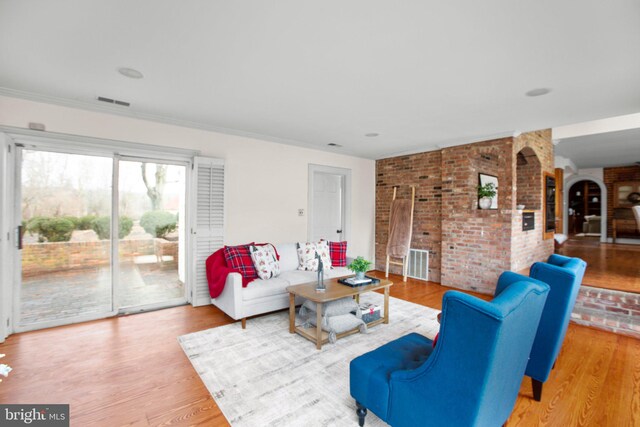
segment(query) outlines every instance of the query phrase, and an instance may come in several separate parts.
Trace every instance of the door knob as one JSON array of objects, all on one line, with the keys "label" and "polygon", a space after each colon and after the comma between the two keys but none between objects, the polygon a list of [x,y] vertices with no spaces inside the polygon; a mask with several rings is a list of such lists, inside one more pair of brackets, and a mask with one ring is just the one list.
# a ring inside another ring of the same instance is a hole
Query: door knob
[{"label": "door knob", "polygon": [[340,229],[335,231],[338,233],[342,233],[342,230]]}]

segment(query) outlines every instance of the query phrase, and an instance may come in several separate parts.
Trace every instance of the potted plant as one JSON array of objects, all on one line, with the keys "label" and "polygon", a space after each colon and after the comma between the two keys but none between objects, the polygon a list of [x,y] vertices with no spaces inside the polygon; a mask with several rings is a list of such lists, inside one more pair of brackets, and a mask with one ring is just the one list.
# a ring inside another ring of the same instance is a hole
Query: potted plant
[{"label": "potted plant", "polygon": [[478,188],[479,207],[482,209],[489,209],[492,203],[492,199],[496,196],[497,192],[494,183],[487,183],[484,185],[479,185]]},{"label": "potted plant", "polygon": [[372,263],[366,260],[363,257],[359,256],[351,262],[347,267],[349,270],[353,271],[356,275],[356,280],[362,280],[365,278],[365,274],[369,269]]}]

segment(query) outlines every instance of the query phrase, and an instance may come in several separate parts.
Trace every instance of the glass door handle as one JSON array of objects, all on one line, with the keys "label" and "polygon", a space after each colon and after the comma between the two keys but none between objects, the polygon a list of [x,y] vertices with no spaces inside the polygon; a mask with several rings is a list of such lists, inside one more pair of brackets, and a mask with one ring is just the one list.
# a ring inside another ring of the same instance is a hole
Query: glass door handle
[{"label": "glass door handle", "polygon": [[17,232],[16,238],[17,242],[17,246],[18,250],[22,250],[23,248],[23,225],[19,225],[17,228],[16,232]]}]

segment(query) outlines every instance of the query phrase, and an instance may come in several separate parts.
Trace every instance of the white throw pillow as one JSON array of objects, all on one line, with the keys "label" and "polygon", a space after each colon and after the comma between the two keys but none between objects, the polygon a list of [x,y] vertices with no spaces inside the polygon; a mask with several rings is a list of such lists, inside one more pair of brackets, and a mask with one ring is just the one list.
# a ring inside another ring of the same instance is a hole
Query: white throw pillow
[{"label": "white throw pillow", "polygon": [[259,277],[264,280],[276,277],[280,274],[280,265],[274,248],[270,243],[262,246],[250,245],[251,256],[254,266]]},{"label": "white throw pillow", "polygon": [[314,242],[297,243],[298,263],[298,270],[311,271],[318,271],[319,264],[317,256],[319,255],[322,261],[324,270],[332,269],[329,245],[328,241],[324,241],[324,240],[316,243]]},{"label": "white throw pillow", "polygon": [[316,244],[310,242],[302,243],[297,243],[298,263],[298,270],[309,271],[318,271],[318,260],[316,257]]}]

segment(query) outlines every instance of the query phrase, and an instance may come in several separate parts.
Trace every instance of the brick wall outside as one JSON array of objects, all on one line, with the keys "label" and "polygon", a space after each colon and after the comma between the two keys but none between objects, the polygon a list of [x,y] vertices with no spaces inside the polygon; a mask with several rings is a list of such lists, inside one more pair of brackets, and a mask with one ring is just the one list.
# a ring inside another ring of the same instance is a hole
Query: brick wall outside
[{"label": "brick wall outside", "polygon": [[[430,250],[430,280],[449,286],[489,293],[493,292],[497,277],[505,270],[521,270],[520,265],[546,259],[553,251],[553,240],[542,240],[542,214],[538,212],[535,230],[527,233],[521,232],[521,212],[515,211],[517,174],[516,155],[521,150],[527,148],[537,155],[540,165],[537,174],[541,177],[541,170],[553,172],[553,148],[550,130],[526,133],[516,138],[507,138],[447,148],[436,151],[378,160],[376,164],[376,268],[384,270],[385,265],[390,203],[394,186],[399,186],[399,197],[409,197],[411,184],[416,186],[416,196],[412,248]],[[498,176],[498,210],[479,210],[477,204],[478,173]],[[536,171],[530,171],[524,191],[529,191],[531,200],[536,197],[532,192],[536,185],[530,182],[536,175]],[[537,200],[542,200],[542,186],[540,178]],[[399,273],[399,268],[391,267],[392,272]]]},{"label": "brick wall outside", "polygon": [[[613,216],[614,194],[614,185],[616,182],[635,181],[640,181],[640,165],[633,165],[635,166],[603,168],[603,180],[607,189],[607,227],[608,229],[607,236],[613,236],[612,220]],[[639,238],[640,236],[637,232],[633,221],[625,221],[618,224],[618,237],[622,237]]]},{"label": "brick wall outside", "polygon": [[617,333],[640,338],[640,294],[589,287],[582,285],[572,315],[572,321],[578,324],[594,327]]},{"label": "brick wall outside", "polygon": [[[61,242],[25,244],[22,251],[22,266],[23,276],[30,277],[57,271],[88,268],[109,264],[111,246],[108,240],[87,242]],[[141,239],[139,240],[121,240],[119,244],[120,258],[122,262],[133,261],[134,256],[155,255],[154,239]],[[170,255],[177,259],[178,242],[167,242],[158,246],[158,251],[166,255]]]}]

